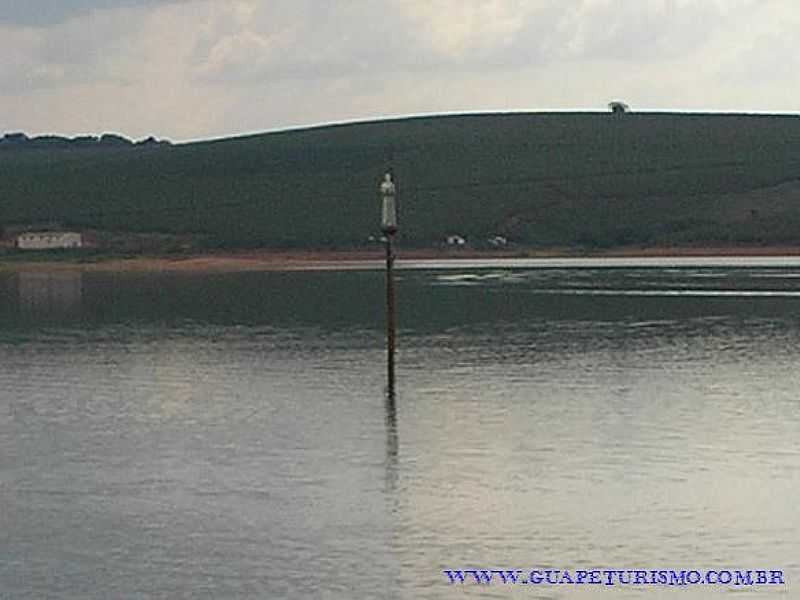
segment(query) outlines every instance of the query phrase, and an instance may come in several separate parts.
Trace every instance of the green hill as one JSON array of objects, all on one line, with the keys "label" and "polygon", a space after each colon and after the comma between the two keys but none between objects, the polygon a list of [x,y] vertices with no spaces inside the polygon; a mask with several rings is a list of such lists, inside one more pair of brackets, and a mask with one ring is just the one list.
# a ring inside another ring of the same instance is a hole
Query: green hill
[{"label": "green hill", "polygon": [[409,246],[436,246],[447,234],[456,233],[476,242],[498,234],[522,245],[618,246],[627,244],[800,243],[800,118],[792,116],[696,114],[516,113],[421,117],[320,127],[204,142],[170,145],[0,148],[0,226],[58,222],[66,227],[135,232],[195,233],[213,245],[283,247],[350,247],[366,245],[367,236],[376,233],[379,216],[378,185],[390,152],[399,190],[402,243]]}]

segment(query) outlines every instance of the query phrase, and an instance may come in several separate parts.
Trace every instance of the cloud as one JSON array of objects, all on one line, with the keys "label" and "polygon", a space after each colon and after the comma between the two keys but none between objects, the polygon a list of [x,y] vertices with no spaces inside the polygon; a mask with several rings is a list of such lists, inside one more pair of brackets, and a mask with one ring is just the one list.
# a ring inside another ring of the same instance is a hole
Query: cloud
[{"label": "cloud", "polygon": [[297,78],[330,78],[365,75],[380,71],[427,72],[439,69],[475,70],[490,64],[497,65],[504,61],[529,63],[531,56],[540,54],[541,42],[560,3],[555,0],[534,3],[509,0],[494,0],[413,2],[409,0],[387,0],[382,3],[352,3],[330,4],[306,0],[277,0],[268,4],[247,0],[216,5],[213,14],[203,27],[194,55],[193,73],[201,80],[243,84]]},{"label": "cloud", "polygon": [[546,14],[557,3],[551,2],[532,3],[509,0],[477,0],[473,2],[462,2],[458,0],[441,0],[425,3],[406,1],[398,2],[398,9],[407,19],[408,26],[419,33],[417,39],[427,47],[433,56],[459,63],[468,58],[479,58],[490,56],[513,45],[532,19]]},{"label": "cloud", "polygon": [[188,0],[0,0],[0,24],[6,24],[39,27],[45,27],[63,22],[99,10],[112,10],[121,8],[154,7]]},{"label": "cloud", "polygon": [[200,80],[228,83],[263,83],[266,79],[327,78],[362,72],[368,69],[395,68],[398,60],[406,61],[415,55],[415,49],[407,30],[393,21],[387,6],[376,3],[351,3],[331,4],[307,0],[277,0],[268,4],[254,1],[242,0],[213,6],[213,11],[201,30],[194,52],[193,74]]},{"label": "cloud", "polygon": [[578,0],[569,3],[562,0],[386,0],[381,3],[370,2],[329,4],[311,0],[276,0],[268,4],[254,0],[238,0],[217,5],[203,28],[194,52],[193,74],[202,81],[242,84],[297,78],[326,78],[356,76],[381,69],[404,72],[443,72],[538,68],[564,60],[640,62],[671,60],[696,53],[737,15],[755,5],[753,0]]},{"label": "cloud", "polygon": [[79,19],[71,20],[45,28],[0,26],[0,51],[5,58],[0,65],[0,81],[6,94],[15,95],[42,88],[51,88],[93,82],[124,82],[126,75],[118,64],[129,56],[144,23],[141,13],[129,10],[92,12]]},{"label": "cloud", "polygon": [[6,59],[0,63],[0,131],[23,130],[33,133],[56,133],[71,134],[116,131],[134,138],[152,134],[168,137],[188,138],[219,130],[217,123],[225,117],[228,99],[224,90],[206,90],[189,86],[186,66],[198,25],[197,18],[206,4],[166,3],[156,9],[130,8],[89,13],[79,18],[45,28],[0,26],[0,52]]}]

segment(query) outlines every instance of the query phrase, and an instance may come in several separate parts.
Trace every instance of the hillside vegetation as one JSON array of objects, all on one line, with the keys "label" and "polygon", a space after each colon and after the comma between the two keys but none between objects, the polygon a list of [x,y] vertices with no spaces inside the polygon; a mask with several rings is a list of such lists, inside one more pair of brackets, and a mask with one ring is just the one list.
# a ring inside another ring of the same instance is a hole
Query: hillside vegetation
[{"label": "hillside vegetation", "polygon": [[378,185],[390,153],[399,190],[401,237],[406,246],[436,246],[448,234],[460,234],[475,244],[499,234],[520,245],[604,247],[634,244],[800,243],[800,117],[759,115],[518,113],[423,117],[330,126],[195,143],[168,145],[0,148],[0,226],[56,222],[72,228],[135,232],[192,233],[214,246],[317,247],[363,247],[379,227]]}]

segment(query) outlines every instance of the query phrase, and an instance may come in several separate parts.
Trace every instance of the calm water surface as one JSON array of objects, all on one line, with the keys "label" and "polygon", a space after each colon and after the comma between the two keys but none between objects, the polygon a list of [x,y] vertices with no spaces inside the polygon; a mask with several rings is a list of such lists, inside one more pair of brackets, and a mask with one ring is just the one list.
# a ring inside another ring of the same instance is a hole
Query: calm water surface
[{"label": "calm water surface", "polygon": [[[0,276],[0,598],[617,598],[791,598],[800,593],[800,264],[780,259],[695,261],[577,261],[438,265],[414,264],[399,273],[399,389],[395,404],[385,400],[381,271],[176,275],[24,274]],[[442,569],[539,568],[783,568],[789,586],[772,589],[449,586]]]}]

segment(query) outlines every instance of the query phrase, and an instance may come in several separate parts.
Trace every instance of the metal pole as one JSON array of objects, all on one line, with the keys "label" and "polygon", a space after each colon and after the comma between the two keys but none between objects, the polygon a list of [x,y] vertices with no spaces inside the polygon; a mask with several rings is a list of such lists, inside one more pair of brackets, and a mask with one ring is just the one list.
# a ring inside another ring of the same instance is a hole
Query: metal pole
[{"label": "metal pole", "polygon": [[394,236],[390,234],[385,236],[386,240],[385,246],[386,250],[386,313],[387,335],[387,392],[390,398],[394,399],[395,391],[395,329],[396,325],[395,312],[395,305],[393,271],[394,256],[392,242]]},{"label": "metal pole", "polygon": [[393,174],[390,168],[385,174],[380,187],[382,202],[381,230],[384,236],[386,249],[386,308],[387,340],[387,394],[390,399],[394,399],[395,389],[395,306],[393,272],[394,255],[393,250],[393,238],[397,231],[396,187],[393,181]]}]

